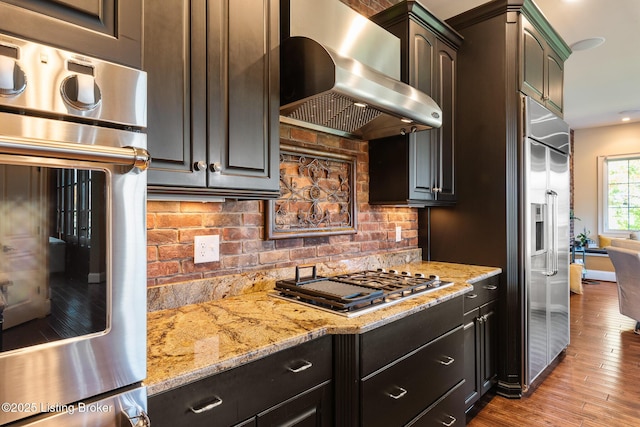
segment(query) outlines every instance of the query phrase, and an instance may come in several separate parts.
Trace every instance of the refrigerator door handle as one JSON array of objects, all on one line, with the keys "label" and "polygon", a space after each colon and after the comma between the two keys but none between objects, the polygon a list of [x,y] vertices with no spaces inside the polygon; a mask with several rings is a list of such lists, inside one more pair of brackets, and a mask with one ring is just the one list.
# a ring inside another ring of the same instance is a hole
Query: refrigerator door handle
[{"label": "refrigerator door handle", "polygon": [[547,251],[547,271],[545,274],[548,276],[555,276],[558,272],[559,265],[558,254],[558,205],[557,201],[558,197],[558,193],[552,190],[547,190],[546,195],[548,210],[548,216],[547,220],[549,233],[549,247]]}]

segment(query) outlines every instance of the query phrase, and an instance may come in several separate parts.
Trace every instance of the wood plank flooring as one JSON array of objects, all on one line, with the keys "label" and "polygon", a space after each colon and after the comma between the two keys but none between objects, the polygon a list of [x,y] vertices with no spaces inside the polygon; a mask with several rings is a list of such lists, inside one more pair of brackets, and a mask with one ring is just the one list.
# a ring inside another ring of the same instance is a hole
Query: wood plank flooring
[{"label": "wood plank flooring", "polygon": [[536,390],[521,399],[508,399],[498,396],[492,399],[467,426],[473,427],[552,426],[564,427],[640,426],[640,336],[633,333],[635,321],[620,314],[618,308],[617,285],[612,282],[601,282],[597,284],[584,284],[584,295],[571,295],[571,313],[570,343],[565,357]]}]

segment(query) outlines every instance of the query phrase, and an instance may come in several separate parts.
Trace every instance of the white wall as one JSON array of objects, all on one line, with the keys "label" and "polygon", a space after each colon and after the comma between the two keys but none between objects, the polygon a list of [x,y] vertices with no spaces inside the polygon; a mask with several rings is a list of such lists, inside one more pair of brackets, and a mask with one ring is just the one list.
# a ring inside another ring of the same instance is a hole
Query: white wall
[{"label": "white wall", "polygon": [[597,176],[597,156],[636,153],[640,153],[640,122],[619,125],[575,130],[574,135],[574,214],[582,220],[575,222],[575,234],[580,233],[584,227],[591,231],[591,238],[597,240],[598,230],[598,217],[597,194],[598,187]]}]

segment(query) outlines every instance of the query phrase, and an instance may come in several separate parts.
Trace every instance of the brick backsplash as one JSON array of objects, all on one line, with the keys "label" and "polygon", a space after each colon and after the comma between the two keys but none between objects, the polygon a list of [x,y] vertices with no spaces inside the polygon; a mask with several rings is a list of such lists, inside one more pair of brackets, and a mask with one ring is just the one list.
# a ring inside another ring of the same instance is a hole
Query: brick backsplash
[{"label": "brick backsplash", "polygon": [[[274,240],[265,240],[265,208],[269,205],[262,201],[190,202],[171,202],[149,201],[147,217],[148,249],[148,286],[171,284],[244,272],[289,267],[300,264],[322,263],[383,253],[392,250],[418,248],[417,209],[409,208],[373,206],[368,204],[368,147],[365,141],[350,140],[327,134],[321,134],[286,125],[281,125],[281,143],[341,154],[348,154],[356,157],[356,186],[358,209],[357,233],[353,234]],[[193,264],[194,235],[216,234],[220,235],[220,262]],[[395,226],[402,226],[402,242],[395,242]]]}]

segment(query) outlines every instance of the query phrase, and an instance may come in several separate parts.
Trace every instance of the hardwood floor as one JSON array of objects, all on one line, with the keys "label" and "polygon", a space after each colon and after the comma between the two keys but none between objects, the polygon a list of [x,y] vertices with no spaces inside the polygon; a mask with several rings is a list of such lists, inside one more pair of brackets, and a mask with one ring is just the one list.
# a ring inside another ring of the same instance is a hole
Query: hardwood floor
[{"label": "hardwood floor", "polygon": [[605,426],[640,426],[640,336],[633,333],[635,321],[620,314],[618,309],[617,284],[610,282],[602,282],[598,284],[584,284],[584,295],[571,295],[571,313],[570,343],[565,357],[540,385],[536,390],[521,399],[508,399],[497,396],[467,425],[472,427],[523,426],[582,426],[586,427]]}]

